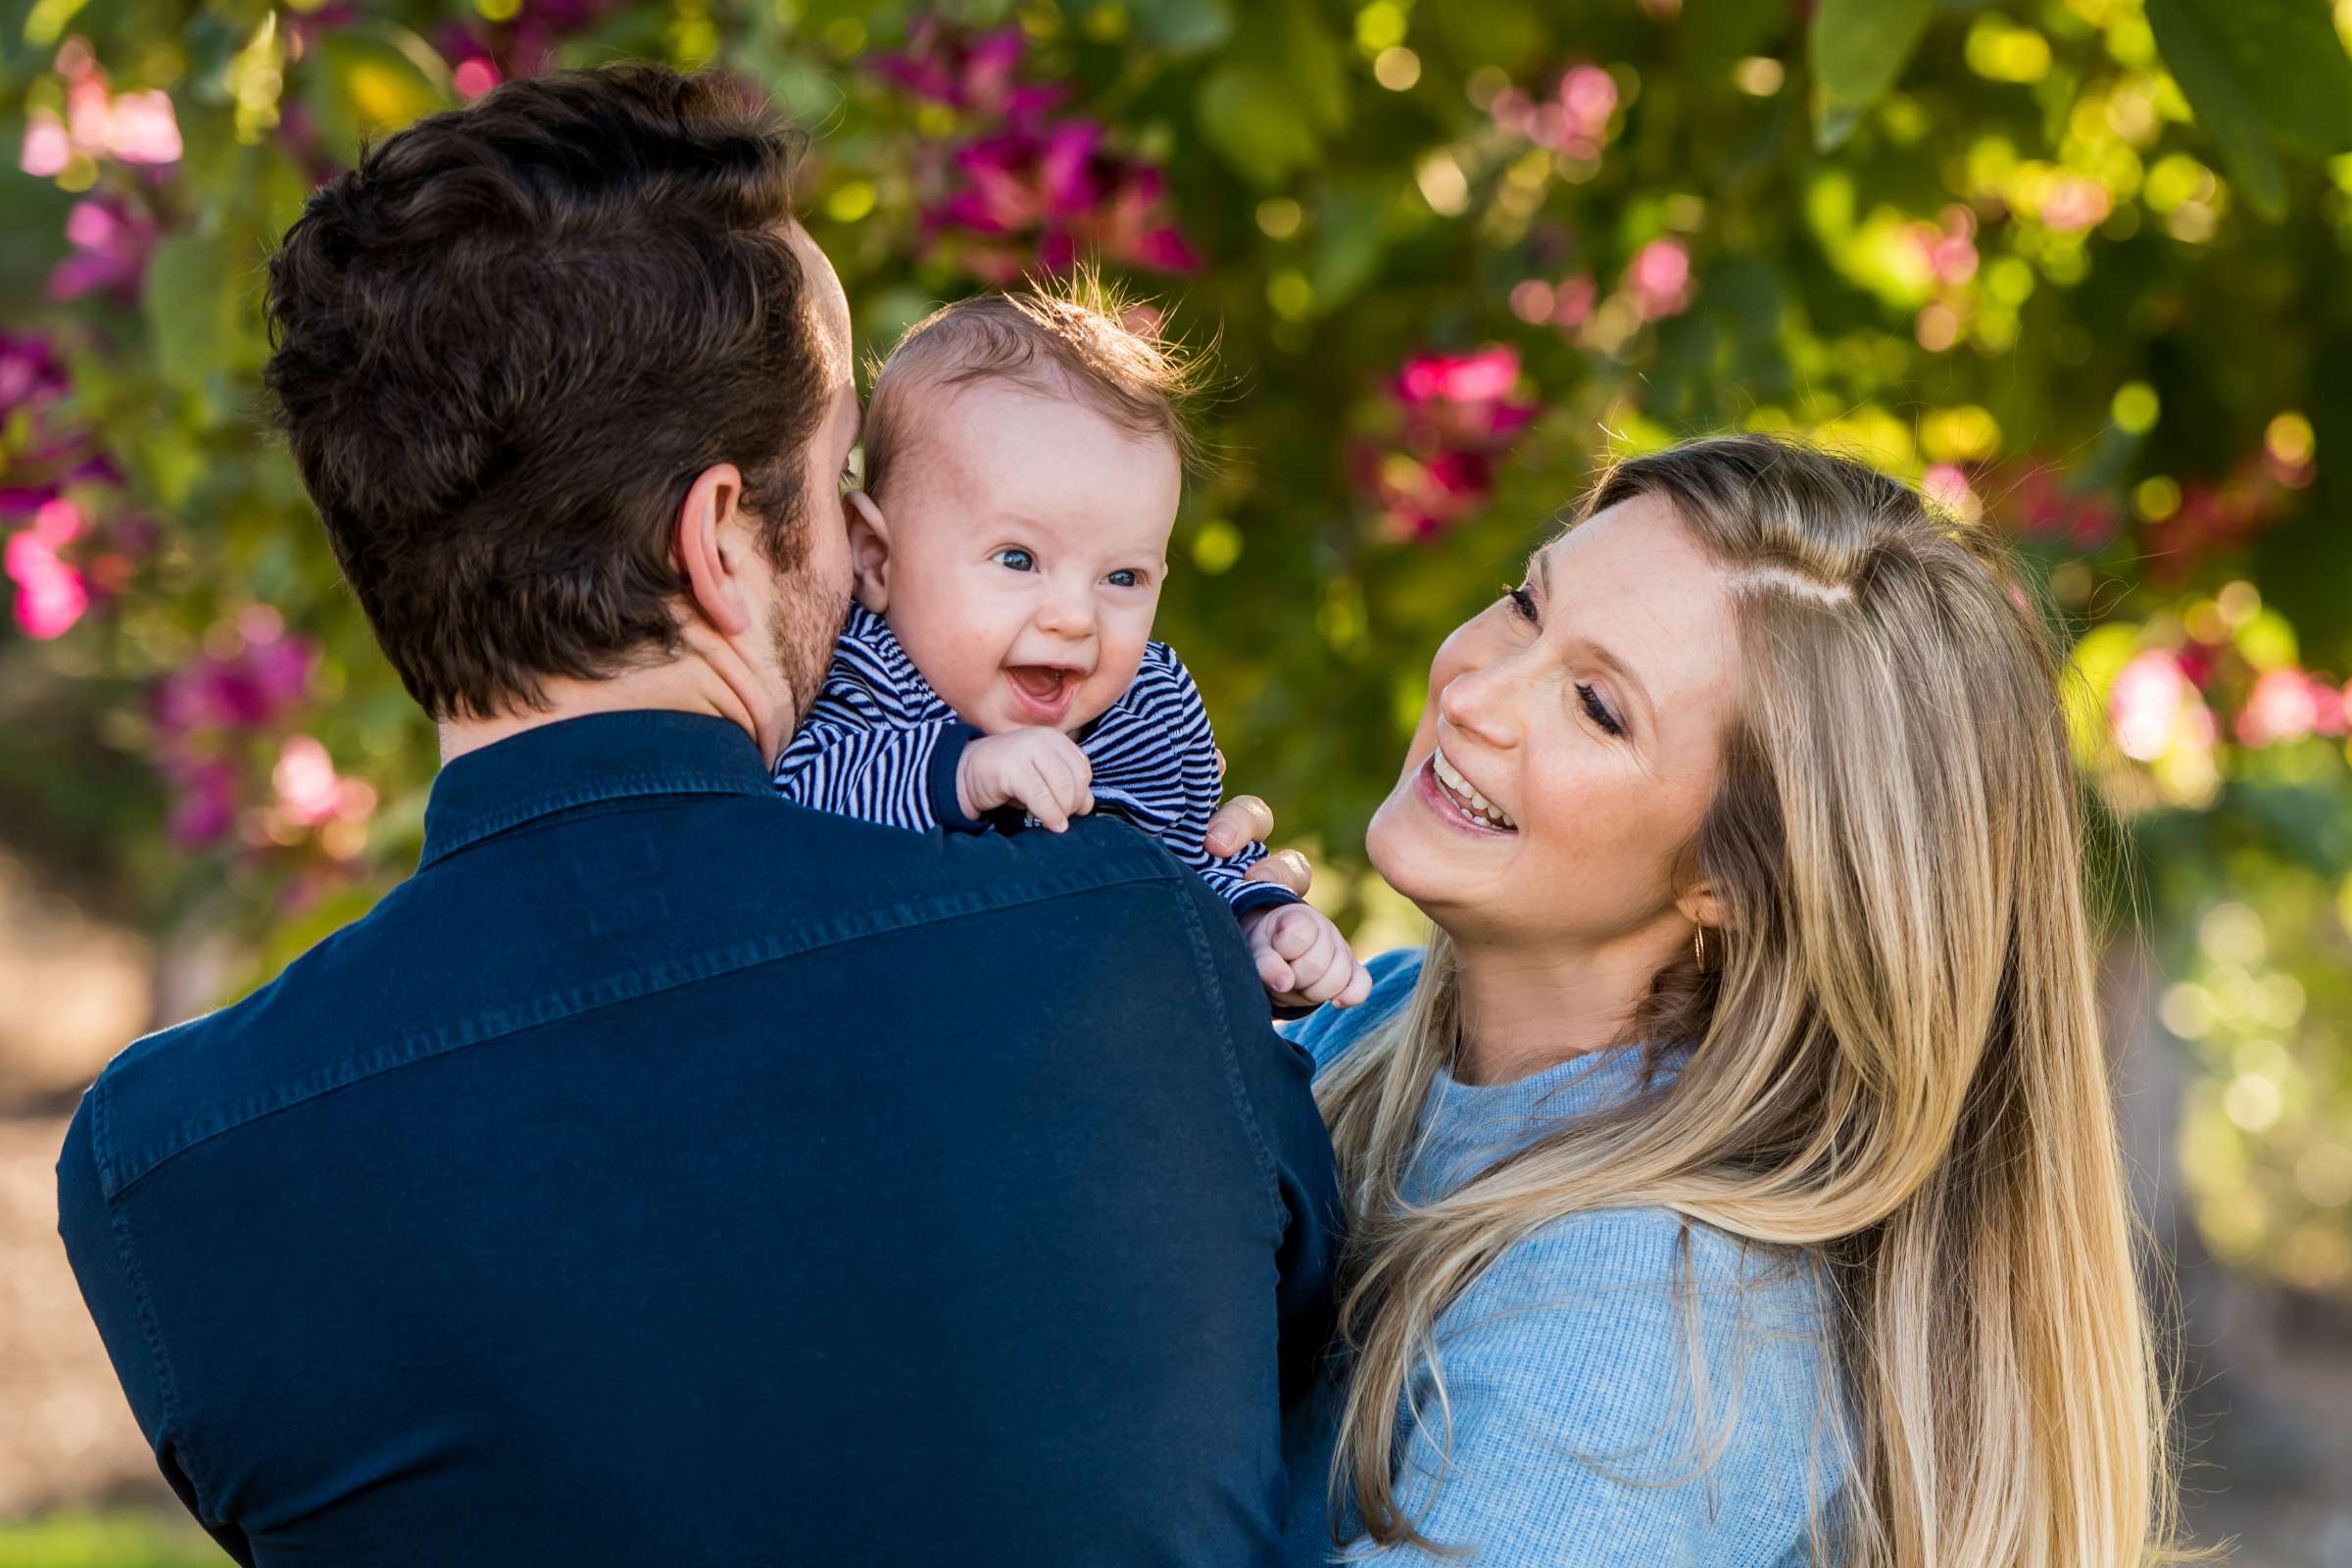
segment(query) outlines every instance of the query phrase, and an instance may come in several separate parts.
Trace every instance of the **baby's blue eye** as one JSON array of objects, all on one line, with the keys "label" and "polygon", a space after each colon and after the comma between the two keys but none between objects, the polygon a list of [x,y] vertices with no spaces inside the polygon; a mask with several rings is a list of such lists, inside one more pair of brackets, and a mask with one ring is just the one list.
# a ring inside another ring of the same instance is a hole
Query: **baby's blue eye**
[{"label": "baby's blue eye", "polygon": [[1129,588],[1139,586],[1140,582],[1139,573],[1132,569],[1120,569],[1109,573],[1106,580],[1114,587]]},{"label": "baby's blue eye", "polygon": [[1009,548],[998,551],[993,559],[1010,570],[1025,572],[1035,570],[1035,560],[1031,552],[1017,548]]}]

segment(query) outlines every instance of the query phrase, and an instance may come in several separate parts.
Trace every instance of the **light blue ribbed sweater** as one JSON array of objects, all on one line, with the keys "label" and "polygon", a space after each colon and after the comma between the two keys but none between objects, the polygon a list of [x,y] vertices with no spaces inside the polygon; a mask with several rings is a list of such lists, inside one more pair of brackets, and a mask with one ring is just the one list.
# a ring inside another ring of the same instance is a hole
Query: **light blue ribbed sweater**
[{"label": "light blue ribbed sweater", "polygon": [[[1437,1350],[1450,1411],[1450,1440],[1424,1368],[1400,1409],[1397,1497],[1427,1537],[1469,1553],[1443,1559],[1403,1546],[1369,1552],[1352,1507],[1342,1515],[1354,1559],[1394,1568],[1451,1561],[1469,1568],[1639,1564],[1642,1568],[1790,1568],[1810,1562],[1807,1516],[1818,1505],[1826,1522],[1842,1468],[1841,1422],[1830,1373],[1819,1266],[1809,1254],[1749,1246],[1663,1209],[1612,1209],[1556,1220],[1506,1250],[1440,1318]],[[1441,1071],[1421,1113],[1422,1142],[1402,1181],[1409,1201],[1437,1199],[1554,1124],[1642,1092],[1641,1053],[1625,1049],[1583,1056],[1508,1084],[1466,1086]],[[1290,1422],[1295,1500],[1288,1558],[1295,1568],[1335,1560],[1323,1503],[1339,1398],[1329,1390]],[[1421,956],[1406,951],[1375,958],[1371,1000],[1346,1012],[1326,1008],[1289,1030],[1324,1069],[1411,997]],[[1691,1378],[1695,1342],[1704,1391]]]}]

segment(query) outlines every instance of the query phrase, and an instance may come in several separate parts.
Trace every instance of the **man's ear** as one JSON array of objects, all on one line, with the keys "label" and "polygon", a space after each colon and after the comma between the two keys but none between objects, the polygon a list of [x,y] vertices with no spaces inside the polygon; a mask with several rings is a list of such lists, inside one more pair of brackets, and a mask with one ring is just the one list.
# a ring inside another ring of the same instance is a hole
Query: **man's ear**
[{"label": "man's ear", "polygon": [[673,550],[695,607],[716,631],[729,638],[744,635],[754,623],[756,598],[743,576],[748,553],[757,550],[741,509],[743,479],[735,465],[721,463],[702,471],[694,480],[680,508],[676,521]]},{"label": "man's ear", "polygon": [[866,611],[877,615],[887,612],[891,548],[887,520],[866,491],[855,489],[846,492],[856,599]]}]

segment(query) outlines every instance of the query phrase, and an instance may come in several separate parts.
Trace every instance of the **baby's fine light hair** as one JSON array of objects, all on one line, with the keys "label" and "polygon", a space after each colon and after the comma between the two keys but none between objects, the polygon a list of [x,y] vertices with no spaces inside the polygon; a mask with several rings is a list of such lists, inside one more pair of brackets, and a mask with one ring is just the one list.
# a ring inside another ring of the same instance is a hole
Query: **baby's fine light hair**
[{"label": "baby's fine light hair", "polygon": [[1207,383],[1207,359],[1162,331],[1160,311],[1124,295],[1088,268],[1059,282],[1035,281],[1020,292],[979,294],[944,306],[906,331],[874,377],[862,437],[864,488],[880,500],[895,457],[914,435],[927,406],[924,395],[992,380],[1012,383],[1047,397],[1075,398],[1125,432],[1170,441],[1188,476],[1201,468],[1204,455],[1191,418]]}]

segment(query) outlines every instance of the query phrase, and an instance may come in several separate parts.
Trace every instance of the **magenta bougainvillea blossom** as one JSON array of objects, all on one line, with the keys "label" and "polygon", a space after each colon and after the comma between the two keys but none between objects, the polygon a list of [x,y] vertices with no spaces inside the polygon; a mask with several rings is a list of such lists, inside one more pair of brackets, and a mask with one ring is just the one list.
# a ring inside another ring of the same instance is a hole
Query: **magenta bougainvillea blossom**
[{"label": "magenta bougainvillea blossom", "polygon": [[905,51],[876,55],[869,68],[913,97],[979,118],[1033,122],[1064,96],[1059,84],[1020,82],[1016,74],[1025,51],[1025,39],[1017,26],[967,35],[942,26],[936,18],[924,18],[913,24]]},{"label": "magenta bougainvillea blossom", "polygon": [[61,50],[55,65],[65,89],[64,113],[41,105],[29,109],[19,158],[21,171],[37,177],[52,177],[66,171],[76,157],[153,166],[172,164],[182,156],[183,146],[172,101],[162,89],[115,95],[86,44],[73,38]]},{"label": "magenta bougainvillea blossom", "polygon": [[[22,433],[12,445],[0,448],[0,521],[11,525],[5,546],[5,574],[14,589],[14,620],[27,635],[44,639],[59,637],[80,620],[94,598],[90,568],[75,558],[91,544],[92,518],[84,504],[67,498],[68,487],[111,484],[119,478],[114,466],[92,449],[87,432],[62,424],[53,410],[69,389],[65,368],[53,342],[42,335],[0,333],[0,423]],[[102,554],[108,584],[118,587],[129,564],[117,554]]]},{"label": "magenta bougainvillea blossom", "polygon": [[[554,64],[558,46],[564,38],[626,4],[626,0],[522,0],[507,19],[495,23],[475,18],[445,25],[433,37],[438,53],[451,64],[454,85],[467,100],[477,97],[507,78],[533,75]],[[345,16],[329,11],[318,13],[321,18],[333,17],[336,23],[358,19],[362,9],[353,5]]]},{"label": "magenta bougainvillea blossom", "polygon": [[1492,493],[1495,461],[1540,411],[1540,404],[1516,398],[1521,366],[1516,349],[1501,345],[1463,355],[1421,354],[1400,368],[1387,391],[1394,432],[1387,441],[1359,449],[1356,464],[1360,481],[1381,510],[1384,531],[1394,538],[1427,542],[1438,538],[1484,507]]},{"label": "magenta bougainvillea blossom", "polygon": [[1661,236],[1641,247],[1626,270],[1625,288],[1642,321],[1653,321],[1675,316],[1689,307],[1692,291],[1691,266],[1688,249],[1679,239]]},{"label": "magenta bougainvillea blossom", "polygon": [[121,198],[106,196],[77,202],[69,213],[65,233],[74,250],[54,268],[48,283],[52,296],[64,302],[101,293],[129,305],[137,301],[158,237],[156,225],[148,216]]},{"label": "magenta bougainvillea blossom", "polygon": [[1490,103],[1489,114],[1497,128],[1586,163],[1598,159],[1609,137],[1612,119],[1620,101],[1619,89],[1608,72],[1591,64],[1579,64],[1563,72],[1549,94],[1539,98],[1517,88],[1505,88]]},{"label": "magenta bougainvillea blossom", "polygon": [[2313,735],[2336,738],[2348,733],[2347,688],[2330,679],[2300,668],[2286,667],[2267,670],[2258,676],[2233,721],[2233,734],[2241,744],[2258,747],[2289,742]]},{"label": "magenta bougainvillea blossom", "polygon": [[2080,491],[2064,483],[2050,466],[2037,464],[2007,491],[2001,511],[2002,517],[2024,537],[2093,551],[2111,541],[2117,533],[2120,515],[2113,500],[2103,493]]},{"label": "magenta bougainvillea blossom", "polygon": [[1102,126],[1087,121],[1067,120],[1039,127],[1015,126],[963,144],[952,158],[960,185],[923,215],[925,232],[956,231],[966,237],[958,256],[967,270],[989,282],[1009,282],[1034,266],[1057,272],[1087,259],[1174,273],[1197,270],[1200,260],[1176,226],[1165,220],[1163,180],[1157,169],[1107,151]]},{"label": "magenta bougainvillea blossom", "polygon": [[221,633],[221,645],[159,679],[149,698],[155,760],[177,795],[171,825],[174,840],[185,846],[205,845],[224,835],[232,824],[243,778],[236,763],[250,736],[286,718],[307,694],[318,659],[310,641],[288,633],[279,614],[266,607],[253,607]]},{"label": "magenta bougainvillea blossom", "polygon": [[916,182],[924,194],[919,223],[927,252],[989,283],[1006,283],[1033,270],[1063,270],[1084,260],[1176,274],[1197,270],[1201,262],[1167,211],[1164,178],[1156,166],[1112,149],[1104,125],[1091,119],[1052,115],[1062,94],[1059,86],[1019,80],[1025,43],[1018,28],[965,35],[928,19],[913,27],[906,50],[877,57],[871,69],[908,95],[953,113],[956,135],[923,143],[916,152]]},{"label": "magenta bougainvillea blossom", "polygon": [[2134,657],[2117,673],[2108,690],[2109,726],[2119,752],[2136,761],[2152,761],[2182,742],[2200,751],[2210,750],[2219,735],[2219,722],[2174,650],[2148,648]]},{"label": "magenta bougainvillea blossom", "polygon": [[88,582],[79,569],[65,560],[62,551],[82,532],[86,520],[74,503],[60,498],[42,504],[29,526],[9,536],[5,549],[5,572],[17,589],[15,612],[19,625],[32,638],[47,639],[61,636],[77,622],[89,605]]}]

